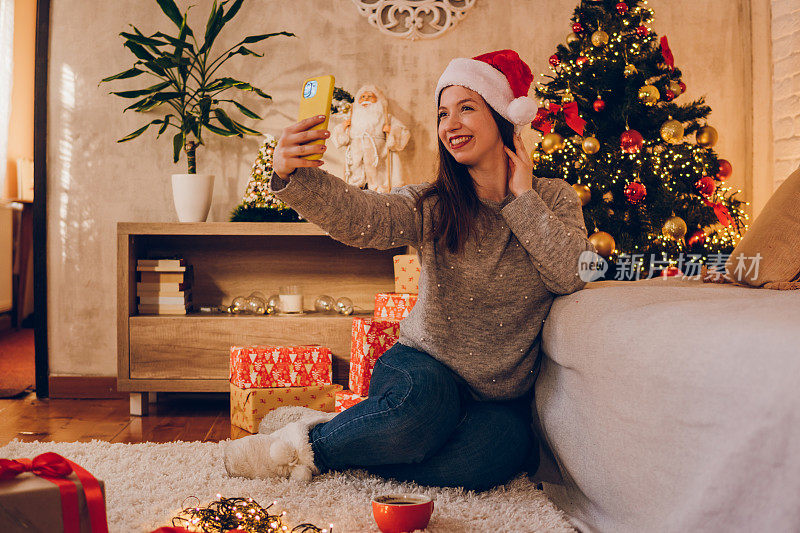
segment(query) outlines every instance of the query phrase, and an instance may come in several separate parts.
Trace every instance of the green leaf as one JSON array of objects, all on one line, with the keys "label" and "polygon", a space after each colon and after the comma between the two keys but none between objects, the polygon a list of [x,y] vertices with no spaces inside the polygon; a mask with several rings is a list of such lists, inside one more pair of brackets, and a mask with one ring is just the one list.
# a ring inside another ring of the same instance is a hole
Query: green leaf
[{"label": "green leaf", "polygon": [[259,54],[250,50],[243,46],[235,51],[230,52],[226,60],[233,56],[238,54],[245,55],[251,55],[259,57],[263,57],[264,54]]},{"label": "green leaf", "polygon": [[131,78],[139,75],[145,72],[145,71],[138,69],[134,67],[115,75],[102,79],[101,82],[106,82],[118,79],[122,79]]},{"label": "green leaf", "polygon": [[233,132],[227,129],[220,128],[211,124],[212,123],[206,122],[208,123],[204,123],[204,127],[205,127],[215,134],[227,137],[236,136],[241,136],[240,132]]},{"label": "green leaf", "polygon": [[263,117],[261,117],[243,105],[233,100],[220,100],[223,101],[227,101],[232,103],[247,117],[260,120]]},{"label": "green leaf", "polygon": [[176,26],[180,27],[183,19],[179,10],[177,6],[173,0],[156,0],[159,5],[164,13],[171,19]]},{"label": "green leaf", "polygon": [[212,11],[207,22],[206,30],[204,39],[204,43],[199,52],[200,53],[210,50],[213,45],[214,41],[224,25],[223,14],[223,6],[217,7],[216,0],[213,3]]},{"label": "green leaf", "polygon": [[182,130],[173,137],[174,164],[179,161],[181,151],[184,146],[185,134],[183,130]]},{"label": "green leaf", "polygon": [[239,132],[236,134],[241,137],[244,132],[240,131],[236,124],[222,109],[217,108],[212,111],[214,115],[220,123],[223,126],[231,131]]},{"label": "green leaf", "polygon": [[218,91],[234,87],[241,90],[254,92],[263,98],[272,99],[269,95],[248,83],[228,77],[224,77],[212,81],[207,88],[208,91]]},{"label": "green leaf", "polygon": [[124,45],[125,47],[129,48],[134,55],[138,58],[144,61],[150,61],[156,58],[141,45],[131,40],[127,40]]},{"label": "green leaf", "polygon": [[165,132],[169,125],[169,119],[174,116],[171,114],[169,114],[164,117],[162,125],[159,129],[158,132],[157,138],[158,138]]},{"label": "green leaf", "polygon": [[135,98],[146,95],[154,93],[170,85],[171,82],[162,82],[144,89],[136,90],[123,91],[113,92],[109,93],[125,98]]},{"label": "green leaf", "polygon": [[181,52],[184,48],[188,51],[193,54],[194,52],[194,47],[191,42],[187,42],[186,39],[188,33],[185,34],[181,33],[178,38],[174,37],[159,32],[153,35],[155,35],[162,38],[172,45],[176,47],[176,52],[179,57]]},{"label": "green leaf", "polygon": [[281,35],[294,37],[296,35],[293,33],[283,31],[279,32],[259,35],[250,36],[241,41],[242,44],[250,44],[258,42],[268,38]]},{"label": "green leaf", "polygon": [[233,4],[224,16],[223,18],[223,22],[226,23],[234,17],[237,13],[243,4],[243,0],[235,0]]},{"label": "green leaf", "polygon": [[143,133],[152,125],[161,123],[161,119],[156,119],[142,127],[129,134],[123,138],[116,141],[119,143],[127,141],[137,137]]},{"label": "green leaf", "polygon": [[121,32],[120,35],[131,41],[133,41],[139,44],[149,46],[159,46],[166,45],[167,42],[155,39],[138,34],[133,34],[125,32]]},{"label": "green leaf", "polygon": [[164,102],[172,99],[181,98],[182,93],[178,91],[170,91],[168,92],[163,92],[154,94],[150,97],[155,101],[160,102]]}]

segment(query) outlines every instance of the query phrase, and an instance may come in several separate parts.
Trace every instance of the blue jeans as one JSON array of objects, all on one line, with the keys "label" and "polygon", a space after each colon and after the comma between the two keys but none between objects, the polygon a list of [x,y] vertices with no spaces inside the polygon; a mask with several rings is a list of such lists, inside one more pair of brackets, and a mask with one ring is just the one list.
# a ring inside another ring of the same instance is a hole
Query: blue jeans
[{"label": "blue jeans", "polygon": [[531,463],[529,454],[538,452],[531,424],[531,393],[511,401],[477,401],[472,398],[465,385],[454,378],[454,372],[428,354],[397,342],[378,359],[371,378],[368,398],[347,409],[328,422],[314,426],[309,433],[315,464],[322,471],[362,468],[380,476],[424,485],[463,487],[468,490],[485,490],[510,480]]}]

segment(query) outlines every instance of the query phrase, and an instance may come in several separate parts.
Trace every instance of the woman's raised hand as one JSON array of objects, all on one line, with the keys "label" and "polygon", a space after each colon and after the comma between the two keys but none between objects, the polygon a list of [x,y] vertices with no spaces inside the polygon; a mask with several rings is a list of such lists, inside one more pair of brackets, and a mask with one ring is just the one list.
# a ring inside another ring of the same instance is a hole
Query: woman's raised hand
[{"label": "woman's raised hand", "polygon": [[329,138],[330,134],[329,130],[311,130],[311,128],[325,121],[325,115],[318,115],[298,122],[284,129],[273,153],[273,170],[275,174],[284,179],[298,167],[320,167],[324,161],[306,159],[300,156],[324,153],[326,147],[322,144],[307,144],[312,141]]},{"label": "woman's raised hand", "polygon": [[516,151],[513,151],[504,145],[504,148],[509,158],[510,174],[508,183],[509,189],[515,196],[519,196],[527,190],[532,189],[533,166],[530,156],[526,150],[520,134],[515,133],[514,138],[514,142]]}]

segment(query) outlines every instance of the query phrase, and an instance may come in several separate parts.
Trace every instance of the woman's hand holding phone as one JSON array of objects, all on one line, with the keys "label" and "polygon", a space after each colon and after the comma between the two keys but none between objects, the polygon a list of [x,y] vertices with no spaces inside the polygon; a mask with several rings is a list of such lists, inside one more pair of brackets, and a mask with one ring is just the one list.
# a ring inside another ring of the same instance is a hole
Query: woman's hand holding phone
[{"label": "woman's hand holding phone", "polygon": [[300,121],[284,129],[273,153],[273,172],[283,180],[297,168],[302,167],[318,167],[323,164],[323,160],[310,160],[303,157],[313,154],[323,154],[326,148],[324,144],[307,144],[316,140],[327,139],[330,135],[329,130],[310,130],[315,126],[322,123],[327,119],[324,115],[318,115]]}]

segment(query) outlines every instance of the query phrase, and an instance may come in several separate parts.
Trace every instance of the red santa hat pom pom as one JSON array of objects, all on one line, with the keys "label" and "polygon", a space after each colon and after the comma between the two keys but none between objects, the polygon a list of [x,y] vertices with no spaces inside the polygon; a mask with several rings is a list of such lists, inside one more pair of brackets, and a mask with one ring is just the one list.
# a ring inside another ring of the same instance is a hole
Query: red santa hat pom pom
[{"label": "red santa hat pom pom", "polygon": [[524,124],[531,123],[537,114],[537,107],[533,100],[526,96],[521,96],[511,101],[507,109],[507,114],[514,124]]}]

